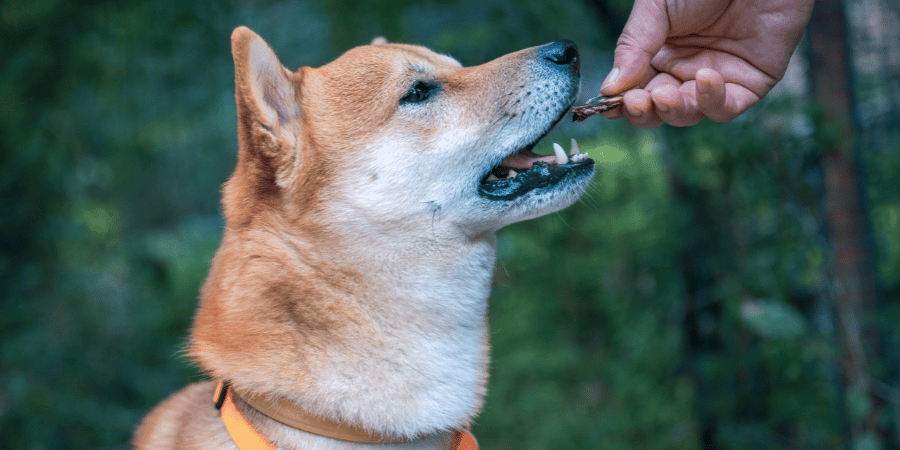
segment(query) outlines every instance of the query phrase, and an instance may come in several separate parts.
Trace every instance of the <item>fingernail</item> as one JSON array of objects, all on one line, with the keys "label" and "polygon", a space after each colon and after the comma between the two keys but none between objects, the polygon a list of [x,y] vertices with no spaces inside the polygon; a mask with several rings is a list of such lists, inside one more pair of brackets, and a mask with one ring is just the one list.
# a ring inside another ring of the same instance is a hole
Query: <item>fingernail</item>
[{"label": "fingernail", "polygon": [[603,83],[601,89],[606,89],[612,86],[616,81],[618,77],[620,72],[618,68],[613,68],[608,75]]}]

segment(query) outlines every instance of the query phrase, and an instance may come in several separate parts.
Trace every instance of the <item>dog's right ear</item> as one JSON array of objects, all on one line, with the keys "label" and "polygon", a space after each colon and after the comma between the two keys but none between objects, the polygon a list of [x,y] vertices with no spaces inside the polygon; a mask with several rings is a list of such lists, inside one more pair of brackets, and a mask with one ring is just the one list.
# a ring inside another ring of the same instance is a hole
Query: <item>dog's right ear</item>
[{"label": "dog's right ear", "polygon": [[232,50],[235,66],[235,77],[239,119],[242,114],[250,114],[249,119],[258,121],[266,131],[276,137],[285,132],[289,132],[290,126],[285,126],[295,121],[300,115],[297,96],[297,86],[295,76],[281,64],[274,52],[266,42],[249,28],[241,26],[235,29],[232,35]]}]

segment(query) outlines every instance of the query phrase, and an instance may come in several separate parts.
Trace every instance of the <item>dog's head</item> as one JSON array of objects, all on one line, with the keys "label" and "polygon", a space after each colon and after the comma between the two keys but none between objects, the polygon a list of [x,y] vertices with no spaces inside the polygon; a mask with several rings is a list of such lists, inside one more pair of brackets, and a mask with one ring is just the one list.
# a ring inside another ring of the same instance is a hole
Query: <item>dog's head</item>
[{"label": "dog's head", "polygon": [[225,213],[230,226],[243,227],[259,213],[270,211],[290,217],[324,213],[350,224],[426,224],[433,231],[436,224],[448,224],[470,235],[493,231],[505,225],[556,211],[573,203],[586,187],[595,167],[592,160],[578,157],[564,163],[555,156],[541,156],[530,151],[570,109],[579,87],[579,55],[573,42],[561,41],[516,52],[479,66],[465,68],[451,58],[418,46],[382,43],[352,49],[333,62],[320,68],[303,67],[293,72],[284,68],[268,45],[249,29],[241,27],[232,36],[236,73],[236,91],[241,148],[238,167],[225,189]]},{"label": "dog's head", "polygon": [[191,336],[190,354],[210,374],[244,390],[283,397],[323,415],[391,435],[411,437],[464,426],[476,415],[484,395],[488,352],[485,316],[495,252],[493,231],[507,224],[555,211],[571,204],[588,184],[595,165],[582,154],[569,160],[564,153],[541,157],[530,150],[569,111],[579,86],[579,53],[571,42],[561,41],[507,55],[478,67],[464,68],[453,59],[416,46],[383,43],[355,48],[324,67],[286,70],[267,44],[250,30],[242,27],[232,34],[240,147],[236,171],[226,184],[223,198],[227,227],[203,289]]}]

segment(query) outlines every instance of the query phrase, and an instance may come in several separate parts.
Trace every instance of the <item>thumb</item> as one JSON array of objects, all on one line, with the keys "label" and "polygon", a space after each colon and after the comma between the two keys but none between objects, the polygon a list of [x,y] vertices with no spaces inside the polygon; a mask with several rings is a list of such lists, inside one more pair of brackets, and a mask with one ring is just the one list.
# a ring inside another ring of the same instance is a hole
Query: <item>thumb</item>
[{"label": "thumb", "polygon": [[667,38],[669,30],[669,21],[665,0],[637,0],[618,40],[614,55],[613,69],[607,77],[601,89],[602,94],[608,96],[619,94],[638,85],[645,77],[650,67],[651,60],[659,51]]}]

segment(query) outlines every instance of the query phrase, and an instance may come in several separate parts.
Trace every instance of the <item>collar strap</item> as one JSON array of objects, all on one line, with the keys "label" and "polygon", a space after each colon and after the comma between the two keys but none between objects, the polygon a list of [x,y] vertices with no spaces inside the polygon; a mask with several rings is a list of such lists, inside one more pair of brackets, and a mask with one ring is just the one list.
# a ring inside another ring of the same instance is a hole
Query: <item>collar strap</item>
[{"label": "collar strap", "polygon": [[[272,419],[300,430],[336,439],[365,443],[393,443],[404,442],[404,440],[392,439],[356,427],[319,417],[299,408],[294,403],[279,399],[271,400],[258,396],[242,396],[244,402]],[[279,450],[276,446],[266,439],[259,431],[238,409],[234,400],[234,390],[226,383],[219,381],[214,396],[215,407],[220,410],[222,419],[232,439],[240,450]],[[477,442],[468,431],[455,431],[451,450],[478,450]]]},{"label": "collar strap", "polygon": [[363,443],[395,443],[404,442],[406,439],[392,439],[379,434],[370,432],[360,427],[350,425],[327,419],[311,413],[301,408],[295,403],[285,399],[262,396],[239,394],[240,398],[251,407],[272,419],[294,428],[308,432],[340,440]]},{"label": "collar strap", "polygon": [[239,450],[280,450],[264,437],[255,426],[252,425],[236,406],[233,396],[233,392],[225,382],[220,381],[217,386],[214,396],[215,407],[220,410],[222,420],[229,434]]}]

